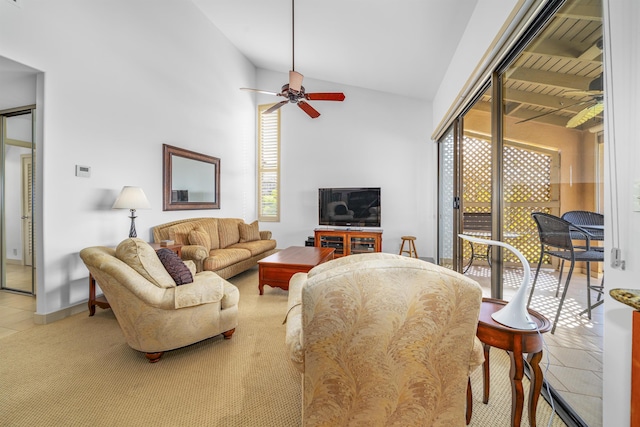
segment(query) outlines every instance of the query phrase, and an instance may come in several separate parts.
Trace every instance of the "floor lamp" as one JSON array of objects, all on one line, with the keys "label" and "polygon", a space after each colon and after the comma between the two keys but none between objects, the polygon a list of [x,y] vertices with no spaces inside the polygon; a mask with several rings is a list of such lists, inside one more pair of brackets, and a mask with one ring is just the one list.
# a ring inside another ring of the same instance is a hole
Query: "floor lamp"
[{"label": "floor lamp", "polygon": [[129,209],[130,211],[131,224],[129,234],[129,238],[137,237],[135,226],[136,209],[150,209],[150,205],[148,200],[142,189],[138,187],[124,186],[121,192],[111,208],[116,209]]}]

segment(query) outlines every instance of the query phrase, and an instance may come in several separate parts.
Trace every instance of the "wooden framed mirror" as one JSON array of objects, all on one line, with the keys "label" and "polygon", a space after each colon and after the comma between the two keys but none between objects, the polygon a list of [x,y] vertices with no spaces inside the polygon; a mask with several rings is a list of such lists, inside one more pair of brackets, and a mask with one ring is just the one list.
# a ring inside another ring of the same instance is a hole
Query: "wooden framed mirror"
[{"label": "wooden framed mirror", "polygon": [[215,157],[164,144],[163,145],[163,210],[181,210],[220,209],[219,193],[220,179],[220,159]]}]

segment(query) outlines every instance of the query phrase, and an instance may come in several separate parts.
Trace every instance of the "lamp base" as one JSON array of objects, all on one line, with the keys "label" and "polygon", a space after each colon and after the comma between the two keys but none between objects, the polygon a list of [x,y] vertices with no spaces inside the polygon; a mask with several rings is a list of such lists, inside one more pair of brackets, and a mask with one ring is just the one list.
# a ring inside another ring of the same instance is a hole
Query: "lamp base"
[{"label": "lamp base", "polygon": [[503,325],[514,329],[525,330],[533,330],[537,329],[536,323],[531,318],[528,312],[519,305],[509,303],[504,307],[490,316],[495,320],[495,321]]},{"label": "lamp base", "polygon": [[130,220],[131,218],[131,224],[129,234],[129,238],[133,238],[137,237],[137,235],[135,225],[135,218],[137,218],[135,215],[135,209],[130,209],[131,213]]}]

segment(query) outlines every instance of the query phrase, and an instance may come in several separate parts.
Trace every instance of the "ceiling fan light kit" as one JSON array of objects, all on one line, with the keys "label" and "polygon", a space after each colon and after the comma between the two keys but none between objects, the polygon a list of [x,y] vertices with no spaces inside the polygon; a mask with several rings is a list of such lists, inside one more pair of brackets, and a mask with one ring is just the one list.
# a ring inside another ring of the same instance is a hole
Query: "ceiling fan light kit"
[{"label": "ceiling fan light kit", "polygon": [[302,83],[304,76],[295,70],[295,32],[294,9],[294,0],[292,0],[292,70],[289,71],[289,80],[288,84],[283,85],[279,93],[256,89],[246,88],[240,88],[242,90],[284,97],[286,100],[279,102],[263,112],[263,114],[269,114],[274,112],[283,106],[289,103],[296,104],[311,118],[316,118],[320,116],[320,113],[306,101],[308,100],[319,101],[343,101],[345,97],[344,93],[338,92],[316,93],[306,93]]}]

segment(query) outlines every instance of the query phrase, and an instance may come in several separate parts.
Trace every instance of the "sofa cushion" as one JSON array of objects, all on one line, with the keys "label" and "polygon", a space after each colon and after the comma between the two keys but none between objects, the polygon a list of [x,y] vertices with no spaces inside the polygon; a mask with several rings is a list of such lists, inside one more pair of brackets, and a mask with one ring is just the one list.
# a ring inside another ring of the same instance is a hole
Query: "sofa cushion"
[{"label": "sofa cushion", "polygon": [[212,272],[202,272],[195,275],[193,283],[176,288],[175,297],[175,308],[182,308],[222,301],[224,294],[224,280]]},{"label": "sofa cushion", "polygon": [[209,250],[211,249],[211,239],[208,233],[202,226],[198,226],[190,231],[188,237],[190,245],[197,245],[202,246]]},{"label": "sofa cushion", "polygon": [[141,239],[137,238],[130,238],[121,242],[116,249],[116,257],[133,269],[150,282],[159,287],[164,288],[171,288],[176,286],[176,284],[163,265],[155,251],[150,245]]},{"label": "sofa cushion", "polygon": [[167,271],[178,286],[181,285],[191,283],[193,282],[193,277],[191,272],[184,262],[182,261],[174,251],[166,248],[162,248],[157,251],[158,257]]},{"label": "sofa cushion", "polygon": [[240,243],[249,242],[255,241],[260,239],[259,225],[257,220],[250,224],[242,223],[238,223],[239,229],[239,237],[240,235],[239,241]]},{"label": "sofa cushion", "polygon": [[190,245],[189,239],[189,235],[190,231],[197,227],[197,222],[183,222],[170,227],[168,231],[170,240],[174,240],[175,244],[186,245]]},{"label": "sofa cushion", "polygon": [[257,240],[252,242],[238,243],[230,246],[226,249],[244,249],[249,250],[252,256],[263,254],[263,253],[276,248],[276,240]]},{"label": "sofa cushion", "polygon": [[219,236],[218,225],[218,218],[207,218],[209,219],[202,220],[198,222],[198,225],[203,228],[205,232],[207,232],[210,238],[211,246],[207,249],[216,249],[220,248]]},{"label": "sofa cushion", "polygon": [[238,222],[239,223],[243,221],[238,219],[232,218],[219,218],[218,221],[218,231],[220,248],[225,248],[233,244],[238,243],[240,239]]},{"label": "sofa cushion", "polygon": [[251,254],[248,250],[237,248],[228,248],[226,249],[218,249],[210,251],[210,256],[205,259],[203,265],[203,270],[215,271],[226,267],[250,258]]}]

